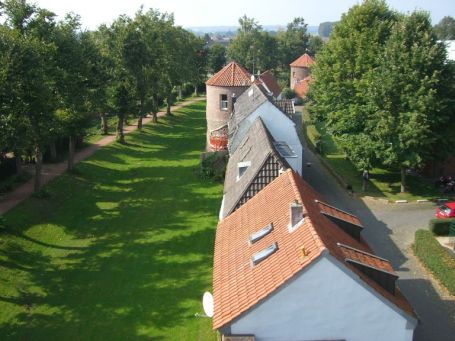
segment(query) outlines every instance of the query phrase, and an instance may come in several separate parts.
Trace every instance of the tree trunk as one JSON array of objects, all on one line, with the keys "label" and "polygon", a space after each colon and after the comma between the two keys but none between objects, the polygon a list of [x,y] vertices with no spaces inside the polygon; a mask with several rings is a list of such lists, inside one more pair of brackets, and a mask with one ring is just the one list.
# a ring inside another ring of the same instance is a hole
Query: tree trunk
[{"label": "tree trunk", "polygon": [[198,86],[196,85],[194,85],[194,96],[198,96]]},{"label": "tree trunk", "polygon": [[21,175],[22,173],[22,169],[21,154],[18,150],[14,151],[15,160],[16,172],[17,175]]},{"label": "tree trunk", "polygon": [[51,141],[50,146],[51,161],[54,162],[57,160],[57,150],[55,141]]},{"label": "tree trunk", "polygon": [[157,123],[157,113],[156,112],[152,112],[152,121],[153,123]]},{"label": "tree trunk", "polygon": [[69,171],[72,171],[74,167],[74,163],[75,145],[75,140],[73,135],[70,135],[69,138],[69,143],[68,158],[68,162],[67,167]]},{"label": "tree trunk", "polygon": [[35,145],[35,172],[34,187],[34,191],[36,192],[40,190],[41,186],[41,180],[42,160],[42,155],[41,150],[39,145]]},{"label": "tree trunk", "polygon": [[182,88],[180,85],[178,88],[178,94],[180,101],[183,97],[182,90]]},{"label": "tree trunk", "polygon": [[143,117],[141,113],[138,119],[137,125],[137,129],[140,131],[142,130],[143,122]]},{"label": "tree trunk", "polygon": [[401,169],[401,193],[405,193],[406,191],[406,168],[402,166]]},{"label": "tree trunk", "polygon": [[167,97],[166,104],[167,102],[166,115],[171,116],[172,116],[171,109],[171,100],[168,98]]},{"label": "tree trunk", "polygon": [[123,127],[124,122],[124,118],[123,116],[119,116],[118,118],[116,134],[116,140],[121,143],[123,144],[125,143]]},{"label": "tree trunk", "polygon": [[100,114],[101,122],[101,128],[103,136],[108,134],[108,124],[107,120],[106,113],[102,113]]}]

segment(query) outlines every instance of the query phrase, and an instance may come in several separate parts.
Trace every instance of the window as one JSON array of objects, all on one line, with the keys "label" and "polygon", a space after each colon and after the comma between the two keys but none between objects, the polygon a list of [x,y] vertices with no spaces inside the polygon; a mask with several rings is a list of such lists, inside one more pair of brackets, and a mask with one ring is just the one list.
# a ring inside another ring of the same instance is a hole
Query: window
[{"label": "window", "polygon": [[289,229],[289,233],[294,231],[300,226],[304,219],[303,205],[298,203],[299,202],[295,202],[290,205],[290,221],[288,229]]},{"label": "window", "polygon": [[290,147],[286,142],[282,141],[277,141],[273,143],[273,144],[275,148],[282,157],[287,158],[294,158],[298,157],[297,155]]},{"label": "window", "polygon": [[276,242],[274,243],[265,249],[262,250],[256,253],[252,256],[252,262],[253,266],[258,264],[262,261],[264,260],[278,250],[278,247]]},{"label": "window", "polygon": [[250,235],[249,242],[252,244],[261,239],[267,235],[273,230],[273,226],[272,223],[271,223],[266,226],[258,231],[255,232]]},{"label": "window", "polygon": [[226,94],[222,94],[220,98],[220,106],[221,110],[228,110],[228,98]]},{"label": "window", "polygon": [[239,162],[238,165],[238,170],[237,181],[242,177],[248,168],[251,164],[250,160],[245,162]]}]

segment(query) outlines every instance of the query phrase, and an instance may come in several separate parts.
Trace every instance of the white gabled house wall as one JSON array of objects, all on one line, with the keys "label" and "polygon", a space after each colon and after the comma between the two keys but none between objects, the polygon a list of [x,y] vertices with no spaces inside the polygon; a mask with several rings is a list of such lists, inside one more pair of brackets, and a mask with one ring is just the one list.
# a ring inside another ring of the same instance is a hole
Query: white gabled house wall
[{"label": "white gabled house wall", "polygon": [[275,141],[285,141],[297,155],[297,157],[291,158],[286,158],[286,160],[294,171],[302,175],[302,159],[303,149],[295,127],[295,123],[275,106],[270,101],[266,101],[258,107],[258,108],[242,121],[240,123],[237,129],[235,138],[237,142],[230,151],[230,155],[233,153],[243,139],[249,128],[253,124],[257,117],[261,117],[265,125],[270,132]]},{"label": "white gabled house wall", "polygon": [[255,335],[255,341],[270,341],[333,340],[343,339],[351,341],[412,341],[416,320],[407,315],[375,291],[326,252],[317,260],[297,275],[281,288],[235,320],[230,325],[230,333],[235,336],[244,334]]}]

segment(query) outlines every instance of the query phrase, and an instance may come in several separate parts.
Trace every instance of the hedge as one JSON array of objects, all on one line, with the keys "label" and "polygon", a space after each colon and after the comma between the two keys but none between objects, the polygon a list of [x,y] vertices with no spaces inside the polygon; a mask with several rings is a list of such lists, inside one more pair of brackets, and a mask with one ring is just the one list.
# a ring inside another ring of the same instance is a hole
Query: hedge
[{"label": "hedge", "polygon": [[431,231],[425,230],[417,230],[415,236],[415,241],[413,248],[415,254],[425,266],[425,267],[431,271],[441,284],[445,286],[452,295],[455,295],[455,259],[450,255],[448,251],[443,248],[435,238]]},{"label": "hedge", "polygon": [[429,225],[429,229],[434,235],[441,236],[447,236],[449,235],[450,227],[451,222],[455,221],[455,218],[448,218],[446,219],[434,219],[430,220]]}]

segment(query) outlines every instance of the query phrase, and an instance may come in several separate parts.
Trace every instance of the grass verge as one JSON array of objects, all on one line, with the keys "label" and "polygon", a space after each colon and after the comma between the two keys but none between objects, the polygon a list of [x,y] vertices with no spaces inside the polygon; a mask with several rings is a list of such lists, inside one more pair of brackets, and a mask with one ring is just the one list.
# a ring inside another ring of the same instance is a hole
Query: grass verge
[{"label": "grass verge", "polygon": [[127,136],[127,145],[111,144],[76,166],[76,172],[60,176],[45,187],[50,196],[44,199],[30,198],[3,216],[5,227],[0,233],[0,334],[2,340],[75,340],[216,340],[216,335],[211,329],[211,319],[194,317],[197,312],[202,313],[201,298],[204,291],[211,289],[214,234],[222,192],[222,185],[199,179],[195,174],[199,161],[199,156],[205,145],[205,102],[199,102],[179,110],[172,117],[160,119],[158,124],[145,126],[142,132],[134,132]]},{"label": "grass verge", "polygon": [[442,247],[429,230],[417,230],[415,236],[415,242],[413,248],[415,254],[429,271],[432,272],[441,284],[446,287],[451,294],[455,296],[455,259]]}]

